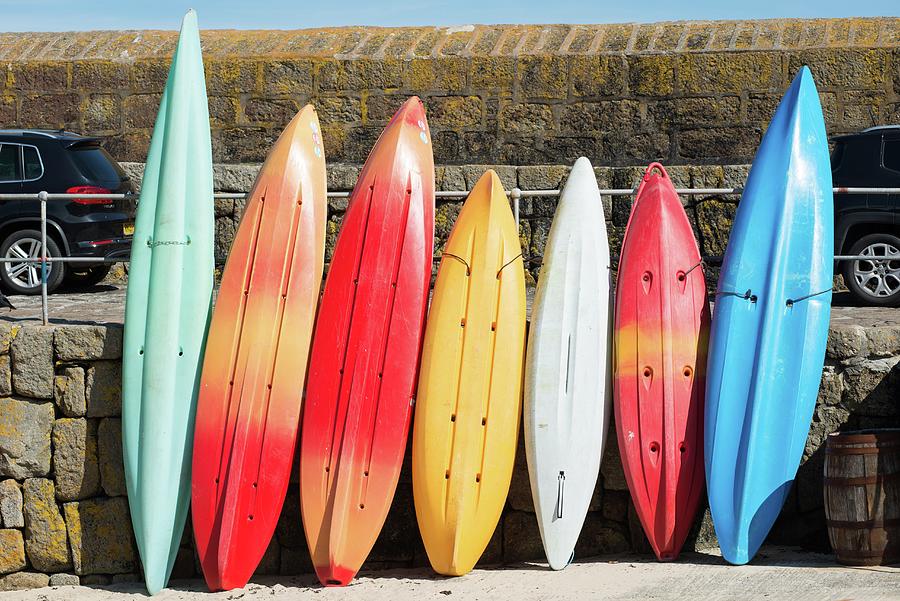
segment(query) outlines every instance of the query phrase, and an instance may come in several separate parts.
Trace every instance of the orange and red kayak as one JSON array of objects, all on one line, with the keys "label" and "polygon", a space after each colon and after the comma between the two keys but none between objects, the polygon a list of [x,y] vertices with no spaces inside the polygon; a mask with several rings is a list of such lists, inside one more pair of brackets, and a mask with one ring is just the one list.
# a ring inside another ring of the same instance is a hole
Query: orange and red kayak
[{"label": "orange and red kayak", "polygon": [[640,521],[657,557],[663,561],[676,558],[693,523],[704,489],[703,428],[705,369],[710,318],[705,278],[693,230],[671,181],[660,163],[650,164],[639,187],[623,241],[617,281],[614,328],[615,362],[614,385],[614,409],[619,448],[626,478]]},{"label": "orange and red kayak", "polygon": [[372,149],[350,199],[327,278],[314,334],[302,428],[300,459],[300,495],[304,530],[318,577],[324,585],[345,585],[356,574],[379,534],[392,501],[403,459],[416,386],[416,378],[432,265],[434,218],[434,171],[431,141],[422,102],[413,96],[398,110]]},{"label": "orange and red kayak", "polygon": [[312,106],[306,106],[288,125],[272,149],[255,182],[228,257],[210,327],[200,384],[193,452],[192,495],[193,530],[204,575],[211,591],[242,587],[248,582],[269,544],[284,502],[297,441],[304,379],[323,270],[326,214],[327,210],[325,161],[317,116]]}]

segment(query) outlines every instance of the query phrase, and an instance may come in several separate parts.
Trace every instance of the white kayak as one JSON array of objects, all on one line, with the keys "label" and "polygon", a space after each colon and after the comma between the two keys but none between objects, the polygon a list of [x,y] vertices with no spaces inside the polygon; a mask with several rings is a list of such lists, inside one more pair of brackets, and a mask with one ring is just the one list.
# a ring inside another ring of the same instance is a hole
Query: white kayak
[{"label": "white kayak", "polygon": [[584,157],[577,160],[562,191],[548,238],[533,305],[525,369],[524,420],[526,450],[532,493],[544,548],[551,568],[562,570],[571,560],[596,484],[610,417],[611,332],[610,253],[601,198],[591,163]]}]

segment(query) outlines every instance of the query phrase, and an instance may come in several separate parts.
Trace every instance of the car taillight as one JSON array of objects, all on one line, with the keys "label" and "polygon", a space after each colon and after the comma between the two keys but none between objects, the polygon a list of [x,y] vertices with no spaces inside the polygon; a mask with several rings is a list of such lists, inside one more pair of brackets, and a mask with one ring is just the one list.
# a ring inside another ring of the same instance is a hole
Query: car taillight
[{"label": "car taillight", "polygon": [[[88,195],[103,194],[109,194],[112,192],[105,188],[97,186],[75,186],[67,189],[66,194],[84,194]],[[114,201],[110,199],[100,198],[93,198],[86,196],[87,197],[73,198],[72,202],[84,205],[112,205]]]}]

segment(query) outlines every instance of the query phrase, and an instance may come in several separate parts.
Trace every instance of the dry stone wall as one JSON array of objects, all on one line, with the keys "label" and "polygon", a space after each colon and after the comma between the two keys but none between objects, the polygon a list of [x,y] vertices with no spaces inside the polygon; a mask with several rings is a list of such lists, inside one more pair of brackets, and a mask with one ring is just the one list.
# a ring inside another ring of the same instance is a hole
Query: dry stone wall
[{"label": "dry stone wall", "polygon": [[[411,94],[421,95],[427,105],[437,163],[569,164],[583,154],[599,165],[645,164],[658,158],[669,164],[749,162],[781,95],[800,65],[809,64],[819,87],[830,134],[900,119],[900,18],[675,22],[647,24],[494,26],[387,28],[360,27],[290,31],[206,31],[202,33],[215,161],[229,163],[261,161],[283,126],[304,103],[312,102],[318,107],[328,160],[361,163],[393,111]],[[143,161],[177,34],[159,31],[0,34],[0,126],[62,127],[107,137],[110,150],[120,160]]]},{"label": "dry stone wall", "polygon": [[[0,590],[78,583],[99,584],[140,579],[140,565],[131,528],[122,462],[120,369],[122,329],[119,325],[66,325],[45,327],[0,322]],[[827,434],[838,429],[900,426],[900,324],[882,322],[878,313],[862,309],[832,322],[822,384],[801,470],[781,517],[768,540],[826,552],[827,544],[822,496],[823,444]],[[629,497],[612,428],[598,484],[576,552],[578,558],[635,551],[650,553]],[[502,564],[543,557],[532,501],[521,437],[507,508],[484,555],[482,564]],[[383,531],[367,562],[367,568],[428,565],[414,516],[409,451],[395,499]],[[301,524],[296,467],[276,533],[257,573],[290,575],[312,571]],[[174,578],[200,577],[188,526],[175,564]],[[687,549],[701,549],[716,545],[709,513],[700,514]]]}]

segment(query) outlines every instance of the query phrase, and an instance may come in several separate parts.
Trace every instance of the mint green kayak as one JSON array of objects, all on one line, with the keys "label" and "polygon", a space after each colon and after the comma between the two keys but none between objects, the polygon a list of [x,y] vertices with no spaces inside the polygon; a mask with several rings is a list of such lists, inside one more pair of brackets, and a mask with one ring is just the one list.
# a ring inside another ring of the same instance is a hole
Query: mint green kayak
[{"label": "mint green kayak", "polygon": [[207,99],[196,12],[190,10],[185,16],[156,121],[144,173],[135,226],[126,301],[123,359],[123,445],[128,496],[135,536],[143,564],[147,589],[152,595],[166,586],[182,536],[191,496],[191,454],[200,368],[211,310],[214,267],[214,216],[211,148]]}]

